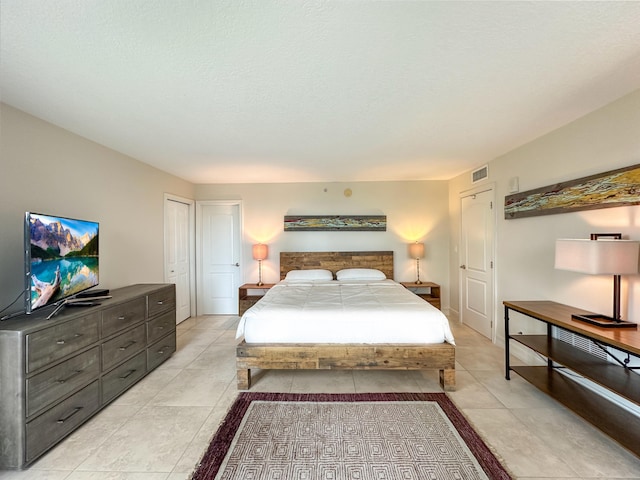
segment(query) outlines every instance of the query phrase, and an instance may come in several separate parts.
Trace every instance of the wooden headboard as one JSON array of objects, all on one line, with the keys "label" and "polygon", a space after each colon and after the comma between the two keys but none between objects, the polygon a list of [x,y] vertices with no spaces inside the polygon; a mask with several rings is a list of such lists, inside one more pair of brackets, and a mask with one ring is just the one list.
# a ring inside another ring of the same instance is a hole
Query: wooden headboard
[{"label": "wooden headboard", "polygon": [[372,268],[380,270],[385,274],[387,278],[393,279],[394,274],[393,251],[361,251],[357,252],[280,252],[280,279],[284,279],[287,273],[292,270],[319,269],[324,269],[332,271],[335,279],[335,273],[339,270],[346,268]]}]

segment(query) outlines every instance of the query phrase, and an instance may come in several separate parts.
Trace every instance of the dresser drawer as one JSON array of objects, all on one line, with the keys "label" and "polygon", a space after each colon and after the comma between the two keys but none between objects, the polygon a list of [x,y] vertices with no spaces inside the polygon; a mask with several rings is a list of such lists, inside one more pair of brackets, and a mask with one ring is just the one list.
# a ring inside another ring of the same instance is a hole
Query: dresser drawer
[{"label": "dresser drawer", "polygon": [[75,429],[85,421],[95,412],[99,409],[100,404],[99,393],[99,382],[96,381],[30,422],[26,426],[26,462],[32,461]]},{"label": "dresser drawer", "polygon": [[147,343],[146,339],[145,324],[142,324],[137,327],[122,334],[103,344],[102,347],[102,371],[107,371],[111,368],[127,358],[144,349]]},{"label": "dresser drawer", "polygon": [[146,373],[146,353],[143,351],[137,355],[116,368],[102,377],[102,402],[106,404],[132,385],[141,379]]},{"label": "dresser drawer", "polygon": [[160,338],[173,331],[175,331],[176,326],[175,321],[175,310],[174,310],[147,322],[147,339],[149,344],[154,342]]},{"label": "dresser drawer", "polygon": [[50,327],[26,336],[27,354],[27,373],[31,373],[41,367],[47,365],[97,341],[99,337],[99,326],[100,312],[77,318],[67,322],[55,324]]},{"label": "dresser drawer", "polygon": [[27,392],[26,413],[27,417],[31,416],[44,407],[55,402],[75,390],[98,378],[99,372],[99,348],[96,347],[86,352],[71,358],[60,364],[28,379],[26,383]]},{"label": "dresser drawer", "polygon": [[102,314],[102,336],[105,337],[118,332],[144,320],[146,307],[145,298],[142,297],[104,310]]},{"label": "dresser drawer", "polygon": [[151,317],[166,311],[171,310],[175,311],[175,287],[165,288],[148,296],[148,316]]},{"label": "dresser drawer", "polygon": [[176,349],[176,336],[175,329],[173,332],[147,348],[147,366],[149,371],[155,368],[169,358]]}]

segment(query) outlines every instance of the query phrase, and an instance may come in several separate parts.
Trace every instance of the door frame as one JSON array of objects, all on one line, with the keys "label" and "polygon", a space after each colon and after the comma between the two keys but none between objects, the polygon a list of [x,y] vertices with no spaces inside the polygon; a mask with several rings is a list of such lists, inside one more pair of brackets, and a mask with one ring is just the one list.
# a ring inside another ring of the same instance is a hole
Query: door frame
[{"label": "door frame", "polygon": [[[499,309],[497,303],[498,296],[497,279],[497,271],[498,267],[497,256],[497,204],[495,195],[496,191],[495,181],[483,185],[459,192],[459,206],[460,216],[458,245],[462,245],[463,224],[462,203],[463,198],[488,191],[492,192],[493,212],[491,221],[493,230],[492,243],[490,247],[493,264],[493,268],[491,268],[492,296],[489,300],[492,308],[491,317],[491,339],[492,343],[496,343],[497,335],[497,317]],[[459,308],[459,322],[464,325],[463,290],[463,279],[459,268],[457,269],[459,298],[458,300]],[[458,255],[458,268],[461,260]]]},{"label": "door frame", "polygon": [[191,317],[196,316],[196,275],[195,264],[196,266],[195,243],[196,228],[195,221],[195,208],[196,202],[192,199],[182,197],[168,193],[164,193],[163,204],[163,217],[164,221],[163,232],[163,239],[164,243],[163,248],[163,271],[164,281],[168,283],[168,276],[166,256],[168,241],[166,230],[167,214],[168,216],[167,202],[172,201],[187,204],[189,208],[188,244],[189,256],[189,285],[190,297],[189,301],[190,305]]},{"label": "door frame", "polygon": [[[244,234],[243,205],[242,200],[236,199],[228,199],[226,200],[197,200],[195,203],[195,219],[201,220],[202,211],[201,210],[203,205],[230,206],[238,206],[239,247],[240,256],[239,261],[240,265],[239,286],[243,284],[244,274]],[[202,237],[201,222],[196,220],[195,229],[195,247],[196,255],[198,259],[196,263],[196,282],[197,288],[196,295],[197,296],[202,285],[202,269],[200,263],[202,244]],[[196,315],[201,314],[197,310],[198,302],[196,297],[195,306]]]}]

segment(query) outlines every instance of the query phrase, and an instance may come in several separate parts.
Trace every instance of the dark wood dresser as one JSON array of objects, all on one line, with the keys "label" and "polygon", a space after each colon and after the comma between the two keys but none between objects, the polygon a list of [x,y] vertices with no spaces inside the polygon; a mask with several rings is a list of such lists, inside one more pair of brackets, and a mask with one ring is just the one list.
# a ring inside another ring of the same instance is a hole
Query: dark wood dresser
[{"label": "dark wood dresser", "polygon": [[175,286],[171,284],[140,284],[113,290],[110,299],[100,300],[101,304],[95,306],[66,308],[50,320],[45,319],[51,309],[22,316],[0,323],[0,469],[20,469],[29,465],[168,358],[176,349],[176,313]]}]

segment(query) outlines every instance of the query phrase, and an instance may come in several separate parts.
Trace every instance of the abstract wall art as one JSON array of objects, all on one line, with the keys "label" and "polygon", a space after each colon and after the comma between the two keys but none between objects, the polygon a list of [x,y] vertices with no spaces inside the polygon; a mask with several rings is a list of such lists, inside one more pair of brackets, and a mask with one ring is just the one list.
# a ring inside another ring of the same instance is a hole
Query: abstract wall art
[{"label": "abstract wall art", "polygon": [[598,174],[506,196],[504,205],[505,219],[513,219],[517,218],[614,207],[640,204],[640,165],[630,166]]},{"label": "abstract wall art", "polygon": [[299,231],[386,231],[386,216],[382,215],[307,215],[301,216],[284,216],[284,232]]}]

